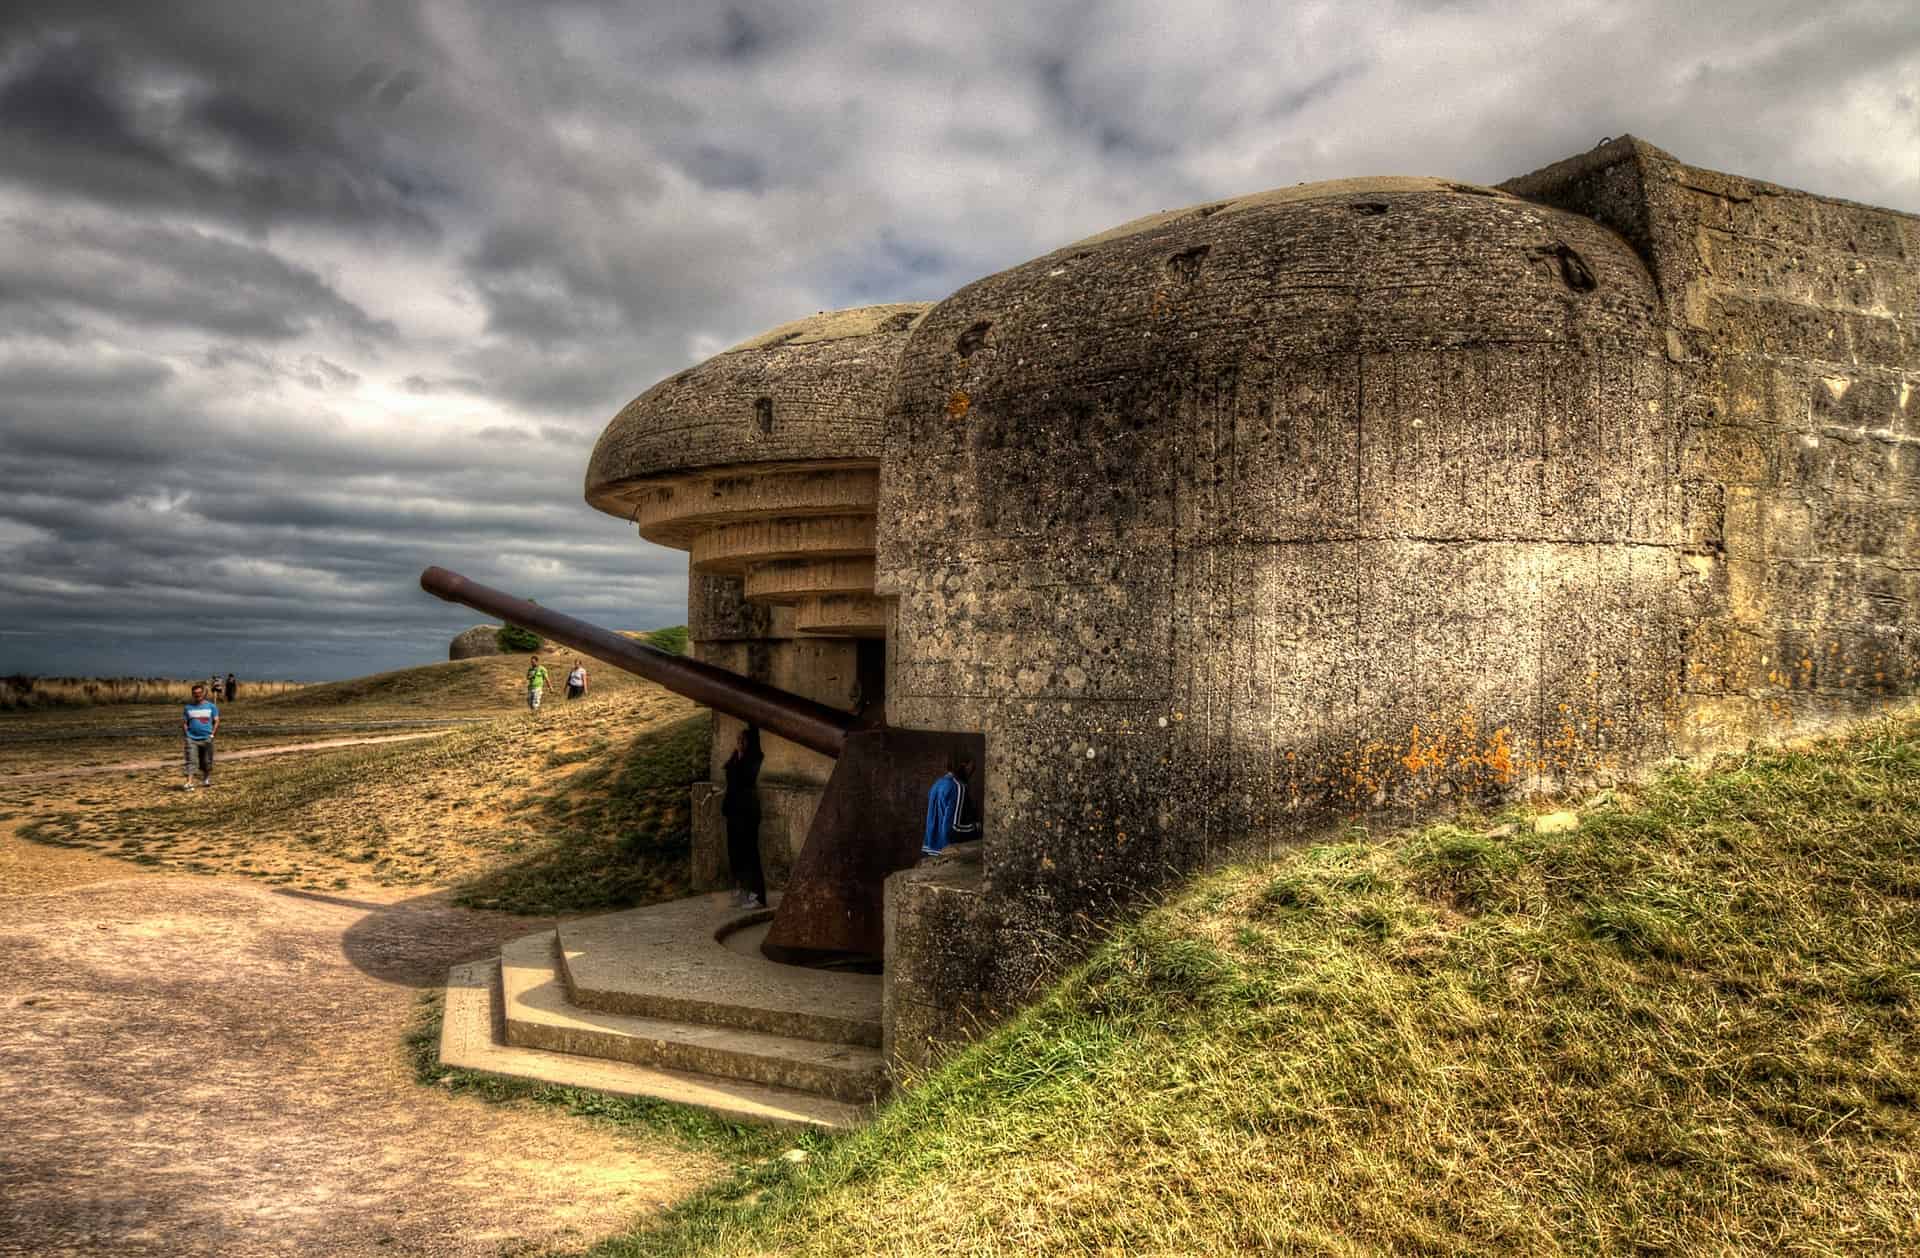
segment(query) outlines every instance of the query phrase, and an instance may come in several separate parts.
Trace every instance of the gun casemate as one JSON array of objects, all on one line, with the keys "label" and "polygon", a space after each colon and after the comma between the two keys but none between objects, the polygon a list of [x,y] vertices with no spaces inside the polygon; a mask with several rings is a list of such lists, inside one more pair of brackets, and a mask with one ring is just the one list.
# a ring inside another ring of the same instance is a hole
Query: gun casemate
[{"label": "gun casemate", "polygon": [[887,876],[918,862],[927,788],[956,754],[969,755],[977,766],[986,763],[982,735],[864,726],[854,715],[715,666],[667,653],[596,625],[513,596],[440,567],[429,567],[421,575],[421,587],[432,595],[482,611],[653,682],[669,690],[836,760],[762,950],[770,959],[786,963],[880,961],[883,950],[882,891]]}]

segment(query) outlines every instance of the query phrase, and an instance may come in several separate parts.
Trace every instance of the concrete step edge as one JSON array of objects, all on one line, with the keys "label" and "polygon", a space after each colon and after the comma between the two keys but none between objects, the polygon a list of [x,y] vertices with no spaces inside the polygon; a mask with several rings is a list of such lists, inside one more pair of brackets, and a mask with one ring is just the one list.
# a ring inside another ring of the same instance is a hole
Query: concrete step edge
[{"label": "concrete step edge", "polygon": [[582,1008],[615,1014],[648,1017],[778,1035],[793,1038],[879,1049],[882,1044],[882,1023],[879,1018],[857,1019],[799,1011],[771,1009],[646,993],[581,986],[562,952],[560,969],[573,1003]]},{"label": "concrete step edge", "polygon": [[440,1040],[440,1061],[445,1066],[499,1076],[632,1097],[640,1097],[704,1109],[732,1121],[845,1130],[863,1126],[871,1114],[869,1108],[795,1090],[689,1072],[659,1069],[505,1044],[497,1024],[497,1013],[504,1000],[500,962],[493,960],[456,965],[449,971]]},{"label": "concrete step edge", "polygon": [[884,1093],[887,1084],[882,1055],[870,1048],[709,1025],[584,1009],[572,1004],[558,972],[557,951],[538,936],[510,942],[502,949],[501,973],[505,1010],[505,1041],[510,1045],[691,1072],[816,1093],[850,1103],[867,1103]]}]

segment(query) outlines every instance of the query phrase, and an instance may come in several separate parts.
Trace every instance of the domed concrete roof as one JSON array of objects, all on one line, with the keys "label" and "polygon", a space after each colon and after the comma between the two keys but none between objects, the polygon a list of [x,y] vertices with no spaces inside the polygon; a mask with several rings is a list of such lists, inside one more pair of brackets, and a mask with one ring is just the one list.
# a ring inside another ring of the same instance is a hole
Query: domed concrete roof
[{"label": "domed concrete roof", "polygon": [[503,654],[496,637],[501,626],[488,624],[471,627],[455,636],[450,642],[448,659],[453,661]]},{"label": "domed concrete roof", "polygon": [[911,327],[928,307],[925,303],[895,303],[822,313],[776,327],[659,383],[623,408],[603,432],[590,460],[584,491],[589,504],[609,513],[631,518],[637,503],[661,480],[736,465],[843,463],[856,460],[877,467],[883,434],[883,408],[895,361]]},{"label": "domed concrete roof", "polygon": [[[1445,371],[1479,371],[1461,354],[1546,352],[1659,354],[1666,344],[1658,291],[1644,263],[1624,239],[1590,219],[1484,187],[1427,178],[1381,178],[1303,185],[1148,216],[970,284],[936,305],[916,323],[894,376],[878,544],[881,575],[938,560],[956,537],[980,530],[999,536],[1066,535],[1077,529],[1169,525],[1185,450],[1213,449],[1220,409],[1268,390],[1277,371],[1305,381],[1312,372],[1281,364],[1380,365],[1401,355],[1452,354]],[[1303,417],[1321,411],[1308,397],[1275,397],[1261,423],[1291,468],[1340,467],[1354,461],[1353,431],[1316,431]],[[1418,377],[1440,359],[1408,359],[1397,392],[1432,391],[1435,404],[1485,393],[1474,381]],[[1497,407],[1448,408],[1450,431],[1514,427]],[[979,473],[977,489],[954,485],[955,467]],[[1351,405],[1361,418],[1377,407],[1361,395]],[[1252,466],[1254,480],[1280,473]]]},{"label": "domed concrete roof", "polygon": [[585,491],[590,505],[631,520],[649,542],[686,549],[695,573],[742,578],[747,599],[790,609],[792,631],[823,636],[875,638],[884,634],[885,609],[873,596],[873,538],[886,398],[907,335],[929,306],[904,302],[823,313],[777,327],[653,387],[623,409],[607,427],[590,460]]},{"label": "domed concrete roof", "polygon": [[1039,398],[1033,369],[1091,381],[1118,371],[1163,375],[1196,360],[1232,359],[1254,347],[1269,355],[1432,349],[1521,342],[1566,346],[1645,338],[1659,306],[1655,286],[1643,262],[1620,236],[1591,220],[1488,188],[1437,179],[1393,177],[1305,184],[1147,216],[970,284],[939,304],[918,322],[896,381],[908,395],[932,387],[919,401],[935,416],[980,400],[981,391],[1005,386]]}]

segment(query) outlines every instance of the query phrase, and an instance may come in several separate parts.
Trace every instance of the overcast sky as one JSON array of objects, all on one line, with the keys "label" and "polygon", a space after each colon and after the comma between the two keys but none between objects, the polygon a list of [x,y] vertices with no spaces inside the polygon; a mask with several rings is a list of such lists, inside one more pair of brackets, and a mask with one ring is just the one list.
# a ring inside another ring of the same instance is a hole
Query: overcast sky
[{"label": "overcast sky", "polygon": [[5,0],[0,28],[0,671],[333,678],[443,658],[448,636],[480,618],[419,593],[418,570],[434,562],[619,628],[683,621],[685,555],[653,547],[580,500],[585,457],[617,408],[663,376],[772,325],[826,308],[944,296],[963,283],[1140,214],[1279,185],[1364,174],[1432,174],[1491,184],[1630,131],[1690,162],[1910,211],[1920,210],[1920,3],[1292,3],[695,4]]}]

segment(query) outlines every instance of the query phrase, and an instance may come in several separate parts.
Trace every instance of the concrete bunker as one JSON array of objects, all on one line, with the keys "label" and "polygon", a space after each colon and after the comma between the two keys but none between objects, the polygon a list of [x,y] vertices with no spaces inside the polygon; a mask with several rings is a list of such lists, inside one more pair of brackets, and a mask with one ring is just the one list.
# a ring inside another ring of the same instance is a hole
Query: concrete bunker
[{"label": "concrete bunker", "polygon": [[[1920,364],[1920,219],[1705,171],[1629,137],[1496,188],[1408,177],[1306,185],[1150,216],[977,281],[931,307],[874,307],[795,322],[659,384],[619,414],[594,453],[587,498],[691,556],[689,618],[699,658],[819,700],[907,745],[915,731],[970,733],[984,745],[986,839],[964,858],[898,869],[884,883],[883,1047],[890,1061],[923,1063],[1016,1005],[1071,958],[1085,928],[1157,885],[1252,844],[1283,842],[1337,817],[1605,783],[1664,757],[1817,726],[1911,695],[1920,672],[1920,423],[1910,387]],[[796,751],[782,761],[795,800],[772,843],[792,853],[824,786],[823,765]],[[716,879],[717,826],[695,840],[698,876]],[[900,790],[925,797],[927,766],[896,762]]]}]

